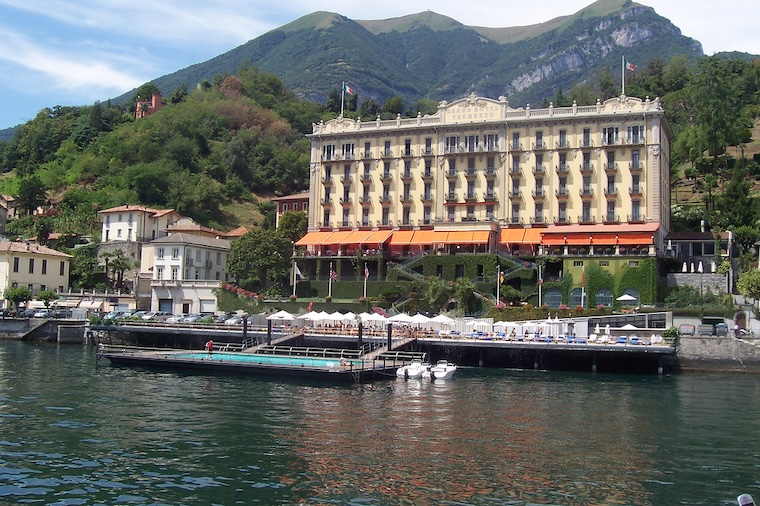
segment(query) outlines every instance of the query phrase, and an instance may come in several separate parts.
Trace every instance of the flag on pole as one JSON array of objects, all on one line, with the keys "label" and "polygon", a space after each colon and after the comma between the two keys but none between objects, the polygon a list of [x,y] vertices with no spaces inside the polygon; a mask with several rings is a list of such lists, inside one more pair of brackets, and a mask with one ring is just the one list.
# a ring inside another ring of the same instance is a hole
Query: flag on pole
[{"label": "flag on pole", "polygon": [[626,70],[635,71],[635,67],[632,63],[625,60],[625,68]]},{"label": "flag on pole", "polygon": [[331,269],[329,275],[330,280],[332,281],[336,281],[337,279],[337,272]]},{"label": "flag on pole", "polygon": [[364,271],[364,278],[366,281],[369,277],[369,273],[370,274],[367,266],[365,262]]},{"label": "flag on pole", "polygon": [[[344,81],[342,85],[342,90],[344,93],[353,94],[354,92],[354,90],[348,86]],[[631,70],[633,70],[632,67]]]},{"label": "flag on pole", "polygon": [[296,280],[304,280],[305,278],[305,277],[302,273],[297,265],[296,263],[295,268]]},{"label": "flag on pole", "polygon": [[499,285],[502,285],[504,281],[504,272],[500,270],[499,273]]}]

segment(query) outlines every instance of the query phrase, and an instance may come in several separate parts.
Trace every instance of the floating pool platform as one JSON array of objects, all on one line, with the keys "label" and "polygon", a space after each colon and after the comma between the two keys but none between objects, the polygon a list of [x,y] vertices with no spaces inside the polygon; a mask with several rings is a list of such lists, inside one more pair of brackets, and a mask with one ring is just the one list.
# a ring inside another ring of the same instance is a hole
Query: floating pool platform
[{"label": "floating pool platform", "polygon": [[169,369],[196,370],[211,372],[237,373],[253,375],[270,375],[319,378],[334,381],[360,382],[395,377],[395,370],[406,361],[404,357],[399,360],[386,358],[368,360],[359,356],[358,352],[350,350],[265,346],[252,350],[242,350],[238,344],[238,351],[228,349],[217,351],[144,348],[127,346],[99,345],[97,356],[97,360],[108,359],[111,365]]}]

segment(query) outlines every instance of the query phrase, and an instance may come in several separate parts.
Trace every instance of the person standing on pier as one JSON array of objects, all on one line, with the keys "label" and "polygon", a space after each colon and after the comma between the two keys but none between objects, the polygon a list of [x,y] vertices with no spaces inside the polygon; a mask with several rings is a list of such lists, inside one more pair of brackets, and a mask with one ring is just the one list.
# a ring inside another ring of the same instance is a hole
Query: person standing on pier
[{"label": "person standing on pier", "polygon": [[214,344],[212,340],[209,340],[205,345],[205,347],[209,354],[212,354],[213,350],[213,344]]}]

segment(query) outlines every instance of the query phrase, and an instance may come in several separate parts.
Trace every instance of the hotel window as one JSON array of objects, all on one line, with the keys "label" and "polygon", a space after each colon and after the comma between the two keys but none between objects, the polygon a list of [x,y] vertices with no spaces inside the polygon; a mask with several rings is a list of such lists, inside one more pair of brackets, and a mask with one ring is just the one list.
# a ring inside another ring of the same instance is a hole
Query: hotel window
[{"label": "hotel window", "polygon": [[329,144],[323,146],[323,153],[322,160],[327,161],[333,160],[334,159],[336,150],[334,145],[329,145]]},{"label": "hotel window", "polygon": [[644,139],[644,126],[631,126],[627,128],[627,137],[628,143],[633,144],[638,144],[643,143]]},{"label": "hotel window", "polygon": [[567,148],[568,146],[567,135],[567,131],[563,129],[559,131],[559,135],[558,147],[561,148]]},{"label": "hotel window", "polygon": [[591,145],[591,132],[590,128],[585,128],[583,129],[582,138],[582,146],[585,147],[590,147]]},{"label": "hotel window", "polygon": [[369,185],[365,185],[364,187],[363,185],[363,195],[362,199],[364,202],[368,202],[370,199],[370,189]]},{"label": "hotel window", "polygon": [[487,182],[485,199],[493,199],[495,198],[494,185],[494,181],[492,180],[488,180]]},{"label": "hotel window", "polygon": [[409,183],[405,183],[403,189],[403,198],[406,202],[407,201],[411,199],[411,184]]},{"label": "hotel window", "polygon": [[494,205],[490,204],[486,206],[486,219],[490,221],[494,220],[495,219],[494,212]]},{"label": "hotel window", "polygon": [[350,226],[349,217],[349,209],[343,209],[342,226],[346,227]]},{"label": "hotel window", "polygon": [[196,252],[196,259],[195,257],[196,262],[201,262],[202,256],[202,251],[199,249],[197,249]]},{"label": "hotel window", "polygon": [[448,198],[453,199],[455,198],[456,194],[456,182],[450,181],[448,187]]},{"label": "hotel window", "polygon": [[587,171],[592,169],[591,162],[591,153],[589,152],[583,152],[582,170],[586,170]]},{"label": "hotel window", "polygon": [[351,176],[351,166],[350,164],[346,164],[345,166],[344,164],[344,170],[343,179],[345,180],[349,180]]},{"label": "hotel window", "polygon": [[412,156],[412,149],[411,147],[412,143],[411,139],[405,139],[404,142],[404,156]]},{"label": "hotel window", "polygon": [[405,160],[404,163],[404,177],[408,178],[412,177],[411,162],[410,160]]},{"label": "hotel window", "polygon": [[176,267],[172,267],[171,270],[171,280],[177,280],[178,278],[178,268]]},{"label": "hotel window", "polygon": [[391,156],[391,141],[384,141],[384,145],[383,156],[387,156],[385,157]]},{"label": "hotel window", "polygon": [[326,166],[325,167],[325,180],[329,180],[332,176],[331,172],[332,168],[332,166],[328,165]]},{"label": "hotel window", "polygon": [[387,161],[383,163],[383,177],[386,178],[390,178],[391,176],[391,164]]},{"label": "hotel window", "polygon": [[603,144],[608,145],[616,145],[619,141],[619,131],[618,127],[603,127]]},{"label": "hotel window", "polygon": [[535,223],[542,223],[544,222],[543,211],[543,205],[542,203],[539,203],[535,204]]},{"label": "hotel window", "polygon": [[448,160],[449,166],[449,175],[456,175],[456,160],[452,158]]},{"label": "hotel window", "polygon": [[30,258],[29,261],[29,272],[30,274],[34,273],[34,258]]},{"label": "hotel window", "polygon": [[610,171],[615,169],[615,151],[607,151],[607,167]]},{"label": "hotel window", "polygon": [[609,261],[599,261],[599,266],[602,267],[609,267]]},{"label": "hotel window", "polygon": [[589,223],[592,221],[591,210],[591,202],[585,200],[582,204],[582,221],[585,223]]},{"label": "hotel window", "polygon": [[445,139],[445,153],[456,153],[458,149],[459,143],[459,137],[455,136],[450,136]]},{"label": "hotel window", "polygon": [[330,202],[331,198],[331,189],[330,187],[326,187],[324,190],[324,201],[326,202]]},{"label": "hotel window", "polygon": [[475,185],[474,181],[468,181],[467,184],[467,197],[468,199],[472,199],[476,198],[475,195]]},{"label": "hotel window", "polygon": [[567,179],[566,177],[563,177],[559,178],[559,183],[558,194],[561,195],[566,195],[568,194],[567,185]]},{"label": "hotel window", "polygon": [[455,207],[450,205],[447,209],[447,219],[450,223],[455,221]]},{"label": "hotel window", "polygon": [[591,193],[591,176],[583,176],[582,185],[582,191],[584,195],[587,195]]},{"label": "hotel window", "polygon": [[513,132],[512,136],[512,140],[511,149],[516,150],[517,150],[521,149],[520,140],[520,133],[518,132]]},{"label": "hotel window", "polygon": [[486,151],[496,151],[498,148],[498,134],[486,134],[484,137],[484,143]]},{"label": "hotel window", "polygon": [[541,131],[536,131],[535,134],[535,149],[542,149],[544,148],[543,137],[543,132]]},{"label": "hotel window", "polygon": [[41,273],[43,274],[47,274],[47,260],[45,259],[42,260]]},{"label": "hotel window", "polygon": [[323,226],[325,227],[329,227],[330,225],[330,211],[329,209],[325,209],[323,213]]},{"label": "hotel window", "polygon": [[429,138],[425,138],[425,150],[424,155],[428,155],[432,154],[432,138],[427,137]]},{"label": "hotel window", "polygon": [[631,167],[635,169],[641,168],[640,167],[640,154],[639,150],[632,150],[631,153]]},{"label": "hotel window", "polygon": [[64,276],[65,272],[65,262],[61,260],[59,270],[59,274],[60,276]]},{"label": "hotel window", "polygon": [[634,200],[630,203],[632,204],[632,220],[635,221],[639,221],[641,218],[640,201],[638,200]]},{"label": "hotel window", "polygon": [[423,197],[426,201],[432,198],[432,183],[428,182],[427,181],[424,185]]},{"label": "hotel window", "polygon": [[346,186],[345,188],[344,186],[343,201],[344,202],[349,202],[350,198],[350,188]]},{"label": "hotel window", "polygon": [[429,160],[425,160],[425,164],[424,175],[425,176],[427,177],[432,175],[432,161],[428,159]]},{"label": "hotel window", "polygon": [[342,148],[343,152],[343,159],[346,160],[350,160],[354,158],[354,144],[352,143],[345,143],[347,144],[343,144]]},{"label": "hotel window", "polygon": [[364,147],[364,157],[366,158],[370,158],[371,156],[371,143],[369,142],[365,142]]},{"label": "hotel window", "polygon": [[465,137],[465,151],[472,153],[476,151],[478,146],[479,137],[476,135],[469,135]]},{"label": "hotel window", "polygon": [[564,171],[567,170],[567,154],[565,153],[560,153],[559,156],[559,163],[558,167],[560,171]]},{"label": "hotel window", "polygon": [[475,158],[468,158],[468,167],[467,174],[470,175],[474,175],[476,170],[475,163]]},{"label": "hotel window", "polygon": [[467,206],[466,211],[467,215],[466,213],[467,220],[474,221],[475,219],[475,206],[469,205],[471,206]]},{"label": "hotel window", "polygon": [[193,249],[189,248],[185,251],[185,265],[189,266],[192,262],[192,250]]},{"label": "hotel window", "polygon": [[512,171],[515,172],[519,172],[520,170],[520,156],[515,154],[512,158]]},{"label": "hotel window", "polygon": [[558,222],[563,223],[567,222],[567,204],[564,202],[562,202],[558,204]]},{"label": "hotel window", "polygon": [[369,220],[369,209],[365,207],[362,211],[362,226],[366,226],[365,227],[370,225]]},{"label": "hotel window", "polygon": [[543,188],[543,178],[538,178],[535,180],[536,192],[536,196],[542,196],[544,195]]},{"label": "hotel window", "polygon": [[427,206],[423,207],[423,224],[428,226],[431,222],[431,208],[430,206]]},{"label": "hotel window", "polygon": [[158,280],[162,280],[164,277],[164,268],[162,267],[158,267],[156,270],[156,279]]},{"label": "hotel window", "polygon": [[512,206],[511,222],[517,224],[515,223],[519,223],[520,219],[519,214],[520,208],[520,204],[518,203],[513,203]]},{"label": "hotel window", "polygon": [[495,174],[496,169],[495,166],[495,157],[491,156],[490,156],[486,158],[486,174],[490,175]]},{"label": "hotel window", "polygon": [[535,171],[538,173],[542,173],[544,169],[543,164],[543,154],[536,154],[535,156],[536,160]]},{"label": "hotel window", "polygon": [[382,213],[381,224],[384,226],[388,226],[390,225],[389,214],[389,210],[386,206],[386,208],[383,208]]},{"label": "hotel window", "polygon": [[367,162],[366,162],[362,165],[364,165],[364,170],[363,174],[365,179],[369,179],[371,176],[371,172],[370,174],[371,168],[371,164]]},{"label": "hotel window", "polygon": [[14,257],[13,262],[13,272],[19,272],[19,257]]},{"label": "hotel window", "polygon": [[221,262],[221,252],[217,252],[216,255],[216,263],[218,266]]},{"label": "hotel window", "polygon": [[281,212],[283,213],[288,211],[288,204],[281,204],[282,207]]},{"label": "hotel window", "polygon": [[635,193],[640,193],[640,175],[636,174],[632,176],[632,192]]},{"label": "hotel window", "polygon": [[614,222],[615,220],[615,202],[610,200],[607,204],[607,221],[610,222]]},{"label": "hotel window", "polygon": [[410,225],[410,207],[406,206],[404,208],[403,206],[402,220],[402,224],[406,226]]},{"label": "hotel window", "polygon": [[383,188],[383,201],[390,201],[390,186],[388,185],[384,185]]},{"label": "hotel window", "polygon": [[519,197],[520,195],[520,180],[518,179],[513,179],[512,182],[512,196],[515,197]]}]

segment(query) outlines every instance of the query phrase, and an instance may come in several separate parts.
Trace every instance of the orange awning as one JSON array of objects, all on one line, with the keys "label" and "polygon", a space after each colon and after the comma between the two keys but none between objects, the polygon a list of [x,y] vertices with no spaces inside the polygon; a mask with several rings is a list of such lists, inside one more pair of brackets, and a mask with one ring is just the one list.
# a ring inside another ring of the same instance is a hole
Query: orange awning
[{"label": "orange awning", "polygon": [[384,244],[393,233],[391,230],[382,230],[371,232],[370,235],[360,244],[373,245],[379,245]]},{"label": "orange awning", "polygon": [[439,243],[446,243],[447,232],[439,232],[428,230],[420,230],[415,232],[414,231],[414,236],[410,244],[415,245],[433,245]]},{"label": "orange awning", "polygon": [[359,245],[364,243],[367,238],[373,232],[366,230],[358,230],[352,232],[344,241],[343,239],[343,244],[354,245]]},{"label": "orange awning", "polygon": [[472,243],[477,244],[488,244],[490,241],[490,231],[473,231]]},{"label": "orange awning", "polygon": [[404,230],[402,231],[397,231],[393,232],[390,241],[390,246],[401,246],[410,245],[414,232],[410,230]]},{"label": "orange awning", "polygon": [[447,244],[468,244],[472,243],[473,233],[472,231],[452,231],[447,233],[448,234],[444,242]]},{"label": "orange awning", "polygon": [[545,246],[550,246],[565,245],[565,236],[560,234],[544,234],[541,240],[541,244]]},{"label": "orange awning", "polygon": [[619,234],[618,244],[623,245],[649,245],[653,244],[653,234],[649,233],[629,233],[625,234]]},{"label": "orange awning", "polygon": [[517,243],[521,243],[523,239],[525,232],[525,228],[506,228],[501,230],[500,239],[500,244]]},{"label": "orange awning", "polygon": [[525,244],[531,244],[538,245],[540,242],[540,237],[542,233],[546,230],[542,228],[525,228],[525,234],[521,242]]},{"label": "orange awning", "polygon": [[353,232],[351,231],[338,231],[333,233],[321,244],[326,245],[338,245],[346,243],[346,239],[350,237]]},{"label": "orange awning", "polygon": [[601,233],[603,234],[592,234],[591,236],[593,245],[608,246],[613,246],[617,244],[617,234]]},{"label": "orange awning", "polygon": [[570,245],[577,245],[575,246],[583,245],[587,246],[591,244],[591,236],[588,234],[567,234],[567,244]]},{"label": "orange awning", "polygon": [[319,232],[310,232],[296,242],[296,246],[313,246],[321,244],[323,241],[334,233],[331,231],[321,231]]}]

